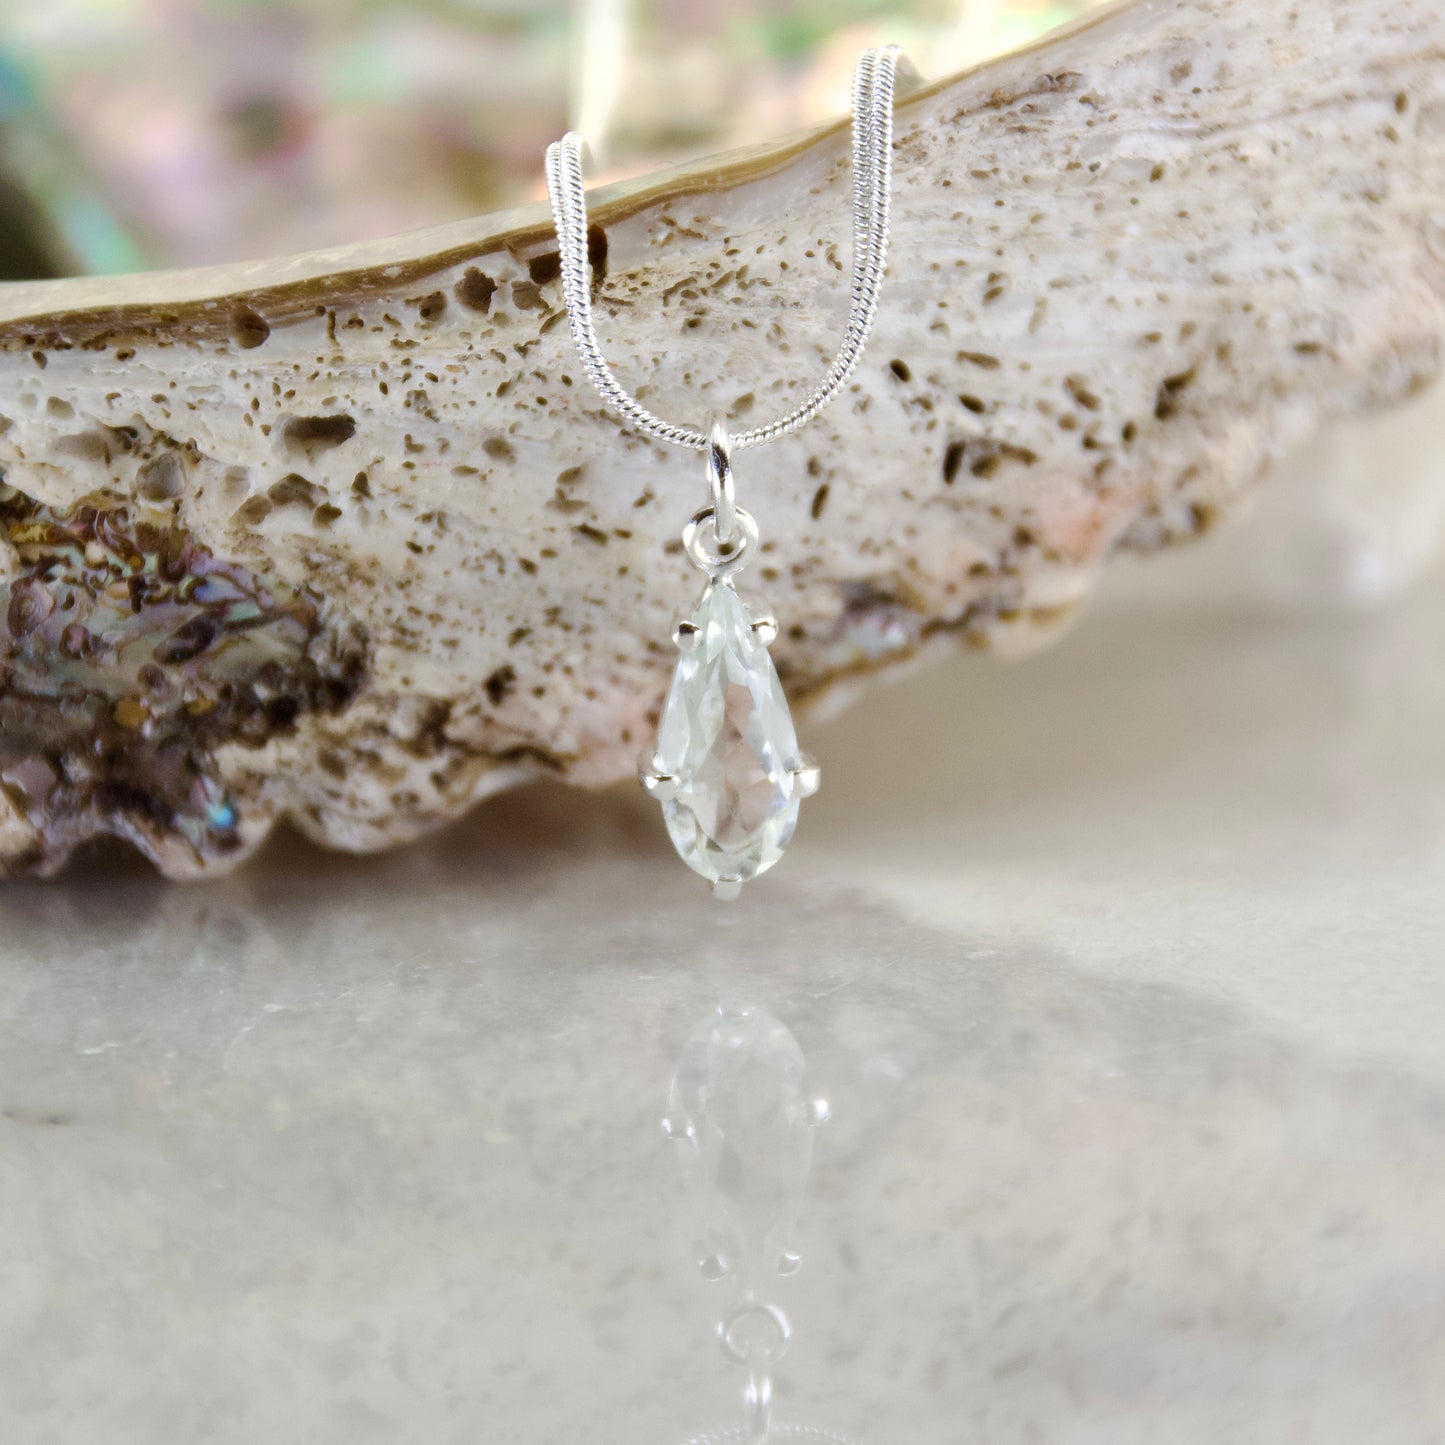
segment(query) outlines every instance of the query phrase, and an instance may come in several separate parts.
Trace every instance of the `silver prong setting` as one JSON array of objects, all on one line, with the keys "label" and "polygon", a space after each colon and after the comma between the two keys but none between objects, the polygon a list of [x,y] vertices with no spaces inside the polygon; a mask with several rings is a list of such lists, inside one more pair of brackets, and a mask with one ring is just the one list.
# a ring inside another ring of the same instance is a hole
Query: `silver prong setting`
[{"label": "silver prong setting", "polygon": [[661,1130],[664,1135],[675,1142],[686,1144],[696,1149],[698,1141],[696,1131],[690,1123],[677,1120],[669,1116],[661,1119]]},{"label": "silver prong setting", "polygon": [[794,784],[796,796],[800,798],[807,798],[816,794],[820,786],[821,776],[819,765],[811,755],[802,754],[793,768]]},{"label": "silver prong setting", "polygon": [[675,645],[680,652],[691,653],[697,646],[701,631],[695,622],[689,619],[680,619],[675,624],[673,630],[673,640]]},{"label": "silver prong setting", "polygon": [[742,890],[742,879],[735,877],[724,877],[711,882],[712,895],[716,899],[723,902],[735,901],[740,895]]},{"label": "silver prong setting", "polygon": [[679,783],[677,777],[659,770],[654,756],[645,753],[639,763],[638,774],[640,783],[649,796],[660,803],[672,801],[678,795]]},{"label": "silver prong setting", "polygon": [[776,618],[768,613],[753,619],[751,625],[752,633],[766,646],[770,646],[776,639],[778,635],[778,624]]}]

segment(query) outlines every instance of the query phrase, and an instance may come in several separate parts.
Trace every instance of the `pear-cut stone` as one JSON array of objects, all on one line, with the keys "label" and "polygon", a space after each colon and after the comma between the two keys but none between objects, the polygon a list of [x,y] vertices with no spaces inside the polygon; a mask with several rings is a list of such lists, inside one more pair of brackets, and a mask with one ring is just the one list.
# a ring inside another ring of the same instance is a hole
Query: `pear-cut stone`
[{"label": "pear-cut stone", "polygon": [[677,1143],[679,1161],[697,1232],[699,1266],[711,1277],[731,1276],[744,1288],[765,1291],[773,1277],[797,1267],[792,1242],[812,1161],[816,1109],[804,1094],[805,1059],[797,1040],[782,1022],[762,1008],[720,1006],[689,1035],[673,1079],[666,1118],[667,1131]]},{"label": "pear-cut stone", "polygon": [[710,881],[750,879],[775,864],[794,832],[800,799],[796,776],[799,752],[791,714],[768,650],[732,587],[719,581],[707,587],[691,619],[697,630],[677,666],[661,717],[655,759],[656,771],[676,780],[664,805],[665,820],[677,851],[689,866]]}]

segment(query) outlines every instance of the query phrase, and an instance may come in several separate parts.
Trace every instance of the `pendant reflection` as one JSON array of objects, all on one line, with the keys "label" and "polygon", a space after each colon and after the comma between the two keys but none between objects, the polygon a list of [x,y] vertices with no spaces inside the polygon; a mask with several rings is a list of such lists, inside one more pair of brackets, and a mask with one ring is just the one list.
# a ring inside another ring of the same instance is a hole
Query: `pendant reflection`
[{"label": "pendant reflection", "polygon": [[692,1437],[688,1445],[758,1445],[777,1440],[825,1442],[829,1445],[856,1445],[845,1436],[809,1424],[773,1422],[773,1377],[792,1340],[792,1322],[774,1296],[780,1284],[802,1266],[796,1235],[813,1162],[815,1130],[831,1115],[828,1100],[808,1090],[804,1052],[792,1032],[766,1009],[749,1005],[719,1005],[689,1034],[674,1073],[662,1128],[673,1143],[684,1190],[699,1272],[723,1294],[716,1334],[726,1360],[743,1373],[743,1421],[718,1432]]}]

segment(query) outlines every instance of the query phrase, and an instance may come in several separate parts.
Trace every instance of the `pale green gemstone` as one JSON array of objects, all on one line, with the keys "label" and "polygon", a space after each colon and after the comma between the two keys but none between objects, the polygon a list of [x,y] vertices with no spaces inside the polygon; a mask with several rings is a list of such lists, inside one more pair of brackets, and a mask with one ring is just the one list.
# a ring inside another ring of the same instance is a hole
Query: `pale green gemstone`
[{"label": "pale green gemstone", "polygon": [[791,1247],[812,1160],[815,1111],[804,1092],[805,1059],[796,1038],[776,1017],[757,1007],[720,1007],[690,1034],[676,1070],[669,1097],[666,1128],[678,1145],[678,1160],[694,1218],[701,1266],[710,1277],[731,1276],[741,1287],[765,1290],[778,1273],[789,1273],[797,1262]]},{"label": "pale green gemstone", "polygon": [[694,647],[680,657],[661,717],[656,754],[656,770],[677,780],[675,795],[663,805],[667,826],[678,853],[689,866],[708,880],[751,879],[776,863],[793,834],[800,803],[795,776],[799,753],[790,710],[766,646],[752,629],[751,619],[731,586],[718,582],[707,588],[691,619],[699,631]]}]

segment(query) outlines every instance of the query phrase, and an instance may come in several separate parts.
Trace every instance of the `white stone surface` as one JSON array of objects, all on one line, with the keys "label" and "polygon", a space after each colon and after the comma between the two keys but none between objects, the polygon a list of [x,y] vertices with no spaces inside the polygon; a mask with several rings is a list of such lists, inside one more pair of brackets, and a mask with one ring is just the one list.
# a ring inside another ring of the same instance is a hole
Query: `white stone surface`
[{"label": "white stone surface", "polygon": [[1365,617],[1171,601],[1153,564],[1152,606],[1090,618],[1056,650],[1019,666],[956,658],[807,733],[828,777],[783,865],[724,909],[676,862],[654,805],[631,788],[589,798],[549,787],[505,797],[440,840],[369,861],[324,855],[286,839],[233,879],[184,889],[127,866],[0,892],[0,1439],[9,1445],[637,1442],[668,1445],[739,1420],[742,1379],[711,1336],[724,1296],[694,1271],[685,1195],[659,1122],[683,1043],[720,999],[769,1008],[801,1041],[810,1087],[830,1099],[795,1240],[804,1266],[776,1291],[796,1330],[776,1386],[778,1419],[827,1426],[873,1445],[1100,1441],[1115,1445],[1432,1445],[1445,1432],[1445,583]]}]

